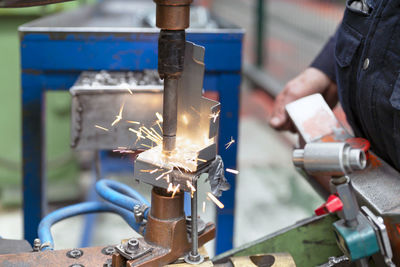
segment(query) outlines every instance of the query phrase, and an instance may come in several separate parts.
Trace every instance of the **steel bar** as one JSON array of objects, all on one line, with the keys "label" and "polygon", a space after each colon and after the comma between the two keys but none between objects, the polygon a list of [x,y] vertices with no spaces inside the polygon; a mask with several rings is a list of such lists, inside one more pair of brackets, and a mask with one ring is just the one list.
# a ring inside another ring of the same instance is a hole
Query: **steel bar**
[{"label": "steel bar", "polygon": [[192,192],[193,196],[191,200],[191,232],[192,244],[192,248],[191,255],[195,257],[199,254],[198,249],[198,226],[197,221],[198,223],[197,216],[197,211],[198,213],[197,206],[197,198],[197,176],[192,182],[193,186],[196,190],[196,191]]}]

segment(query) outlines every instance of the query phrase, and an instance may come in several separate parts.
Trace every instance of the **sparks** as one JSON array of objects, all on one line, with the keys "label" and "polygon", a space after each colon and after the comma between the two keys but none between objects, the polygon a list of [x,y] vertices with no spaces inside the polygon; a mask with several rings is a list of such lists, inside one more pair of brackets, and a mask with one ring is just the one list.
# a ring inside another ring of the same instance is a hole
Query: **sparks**
[{"label": "sparks", "polygon": [[124,107],[125,102],[124,101],[120,108],[119,113],[116,117],[116,119],[112,122],[111,126],[113,126],[119,122],[122,118],[122,114]]},{"label": "sparks", "polygon": [[171,198],[173,198],[178,191],[179,193],[179,190],[180,184],[179,184],[174,188]]},{"label": "sparks", "polygon": [[163,116],[158,112],[155,113],[155,114],[158,120],[158,121],[162,123],[163,121]]},{"label": "sparks", "polygon": [[206,209],[206,203],[207,202],[203,201],[202,206],[202,212],[205,213]]},{"label": "sparks", "polygon": [[106,128],[98,125],[95,125],[96,128],[106,131],[108,131],[110,130]]},{"label": "sparks", "polygon": [[215,123],[220,113],[220,111],[218,111],[218,112],[210,114],[210,119],[213,119],[213,123]]},{"label": "sparks", "polygon": [[125,122],[132,124],[140,124],[140,122],[128,120]]},{"label": "sparks", "polygon": [[196,190],[196,188],[192,185],[193,184],[189,182],[191,181],[186,181],[187,185],[191,190],[191,194],[193,198],[193,194]]},{"label": "sparks", "polygon": [[173,191],[173,187],[172,183],[169,183],[167,190],[167,192],[172,192]]},{"label": "sparks", "polygon": [[155,169],[151,171],[150,174],[152,174],[156,173],[159,169]]},{"label": "sparks", "polygon": [[226,168],[226,170],[227,172],[235,174],[235,175],[239,174],[239,171],[237,170],[232,169],[228,168]]},{"label": "sparks", "polygon": [[172,169],[163,173],[154,180],[159,180],[160,179],[166,175],[167,175],[173,171]]},{"label": "sparks", "polygon": [[140,170],[140,172],[146,173],[150,173],[154,170]]},{"label": "sparks", "polygon": [[223,203],[218,200],[212,193],[208,192],[207,195],[220,209],[223,209],[224,207]]},{"label": "sparks", "polygon": [[145,138],[142,134],[141,130],[140,129],[138,130],[134,130],[136,129],[129,128],[128,130],[136,134],[137,135],[137,139],[139,140],[141,139],[145,139]]},{"label": "sparks", "polygon": [[186,114],[182,115],[182,122],[186,125],[190,124],[189,123],[189,120],[187,116],[185,115]]},{"label": "sparks", "polygon": [[234,142],[235,144],[235,141],[232,136],[231,139],[226,145],[225,143],[225,149],[228,149]]}]

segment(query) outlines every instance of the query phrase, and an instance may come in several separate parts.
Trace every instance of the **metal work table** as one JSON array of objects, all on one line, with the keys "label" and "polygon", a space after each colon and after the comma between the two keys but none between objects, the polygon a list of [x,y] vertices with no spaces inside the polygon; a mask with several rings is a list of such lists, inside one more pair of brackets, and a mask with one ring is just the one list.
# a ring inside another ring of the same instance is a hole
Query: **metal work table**
[{"label": "metal work table", "polygon": [[[21,45],[22,93],[23,198],[24,213],[24,237],[31,242],[37,237],[37,227],[41,219],[46,213],[47,201],[46,197],[45,134],[45,92],[49,90],[69,90],[81,72],[86,70],[133,71],[148,69],[157,69],[157,43],[159,30],[151,27],[151,15],[144,19],[138,10],[144,9],[155,9],[155,5],[149,1],[104,1],[95,5],[43,18],[23,25],[19,28]],[[238,139],[239,103],[241,73],[243,31],[215,19],[217,26],[203,25],[208,29],[188,29],[187,39],[206,48],[205,60],[206,70],[204,85],[206,91],[215,92],[222,105],[220,116],[219,151],[227,168],[236,168],[236,159],[237,147],[235,143],[228,151],[223,147],[231,138]],[[224,193],[220,200],[225,204],[225,209],[217,211],[217,221],[216,254],[232,248],[234,214],[235,176],[228,173],[226,175],[232,187],[230,191]]]}]

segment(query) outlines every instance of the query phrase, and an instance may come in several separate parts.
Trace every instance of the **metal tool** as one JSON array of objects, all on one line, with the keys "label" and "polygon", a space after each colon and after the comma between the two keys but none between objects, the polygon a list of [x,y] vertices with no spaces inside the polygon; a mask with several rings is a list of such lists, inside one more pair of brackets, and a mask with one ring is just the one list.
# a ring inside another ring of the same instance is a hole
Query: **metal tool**
[{"label": "metal tool", "polygon": [[[366,206],[361,213],[349,175],[354,172],[363,170],[367,167],[366,151],[358,148],[353,148],[348,144],[343,142],[312,143],[313,136],[305,135],[308,142],[303,149],[296,149],[293,153],[293,161],[295,166],[302,168],[309,174],[327,175],[331,176],[330,182],[332,195],[328,201],[332,201],[333,197],[338,196],[342,203],[336,207],[333,211],[338,213],[341,219],[333,224],[337,239],[337,243],[339,247],[351,261],[355,261],[360,266],[368,266],[367,258],[379,252],[381,252],[387,266],[392,266],[392,254],[390,246],[378,245],[381,244],[387,244],[388,236],[382,222],[377,226],[378,221],[375,216]],[[306,132],[310,133],[310,125],[306,123],[314,118],[320,116],[325,117],[331,113],[323,108],[328,105],[318,102],[322,96],[310,96],[303,100],[300,100],[302,107],[305,102],[314,100],[319,104],[312,106],[316,109],[309,108],[309,117],[301,122],[297,119],[295,123],[297,127],[302,127]],[[329,130],[329,125],[337,126],[335,119],[328,116],[326,120],[331,122],[317,131],[317,136],[322,137],[321,133],[329,134],[333,130]],[[299,108],[299,103],[293,103],[286,109],[290,110],[289,115],[294,113],[295,107]],[[318,212],[324,211],[319,207]],[[331,212],[328,208],[325,212]]]}]

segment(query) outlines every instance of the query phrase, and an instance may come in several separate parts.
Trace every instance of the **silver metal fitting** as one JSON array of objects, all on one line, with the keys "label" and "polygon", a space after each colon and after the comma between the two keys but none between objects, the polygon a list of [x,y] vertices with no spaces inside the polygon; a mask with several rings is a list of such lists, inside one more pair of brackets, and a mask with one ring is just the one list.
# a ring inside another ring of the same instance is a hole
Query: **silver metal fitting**
[{"label": "silver metal fitting", "polygon": [[293,152],[293,162],[296,167],[303,168],[307,173],[314,174],[318,174],[334,176],[342,176],[356,171],[366,169],[367,161],[364,151],[352,148],[349,144],[342,142],[344,143],[310,143],[305,145],[304,149],[295,149]]},{"label": "silver metal fitting", "polygon": [[141,205],[138,204],[134,206],[134,210],[133,210],[135,218],[136,223],[142,223],[144,219],[144,213],[149,207],[146,205],[145,204]]},{"label": "silver metal fitting", "polygon": [[132,254],[136,252],[139,248],[139,243],[138,239],[134,238],[130,239],[129,239],[126,245],[125,250],[128,253]]},{"label": "silver metal fitting", "polygon": [[41,247],[41,240],[39,238],[35,238],[37,239],[34,239],[33,246],[33,251],[35,252],[39,252]]}]

